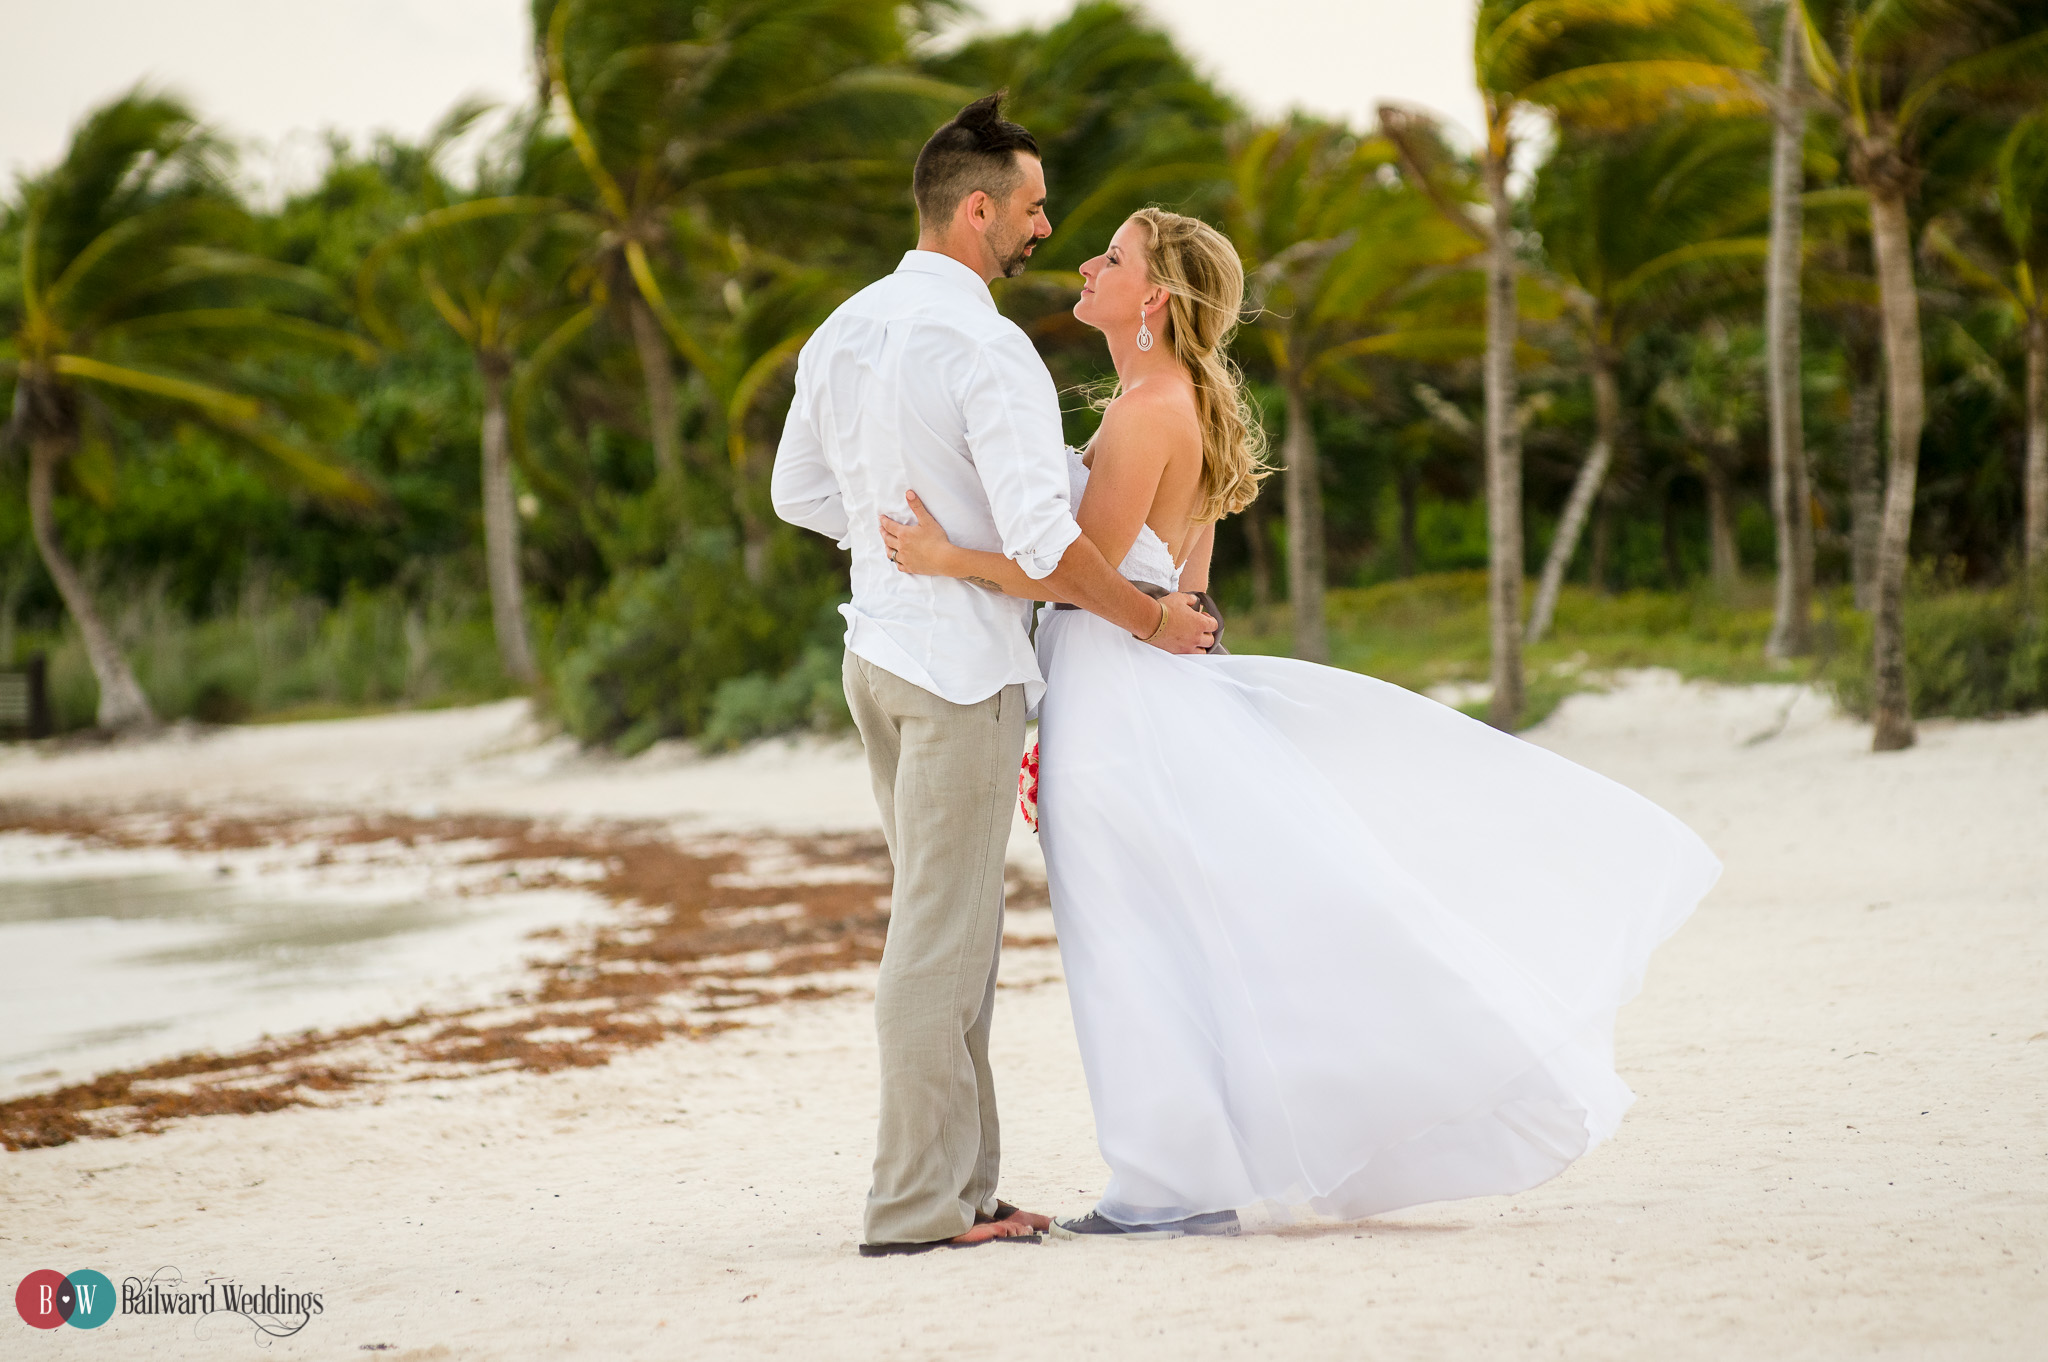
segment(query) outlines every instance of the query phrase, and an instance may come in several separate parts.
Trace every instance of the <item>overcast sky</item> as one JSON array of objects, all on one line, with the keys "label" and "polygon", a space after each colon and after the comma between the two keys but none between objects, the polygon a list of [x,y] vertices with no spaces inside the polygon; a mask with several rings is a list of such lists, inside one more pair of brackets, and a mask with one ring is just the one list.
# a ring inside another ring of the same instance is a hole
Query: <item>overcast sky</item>
[{"label": "overcast sky", "polygon": [[[511,103],[532,92],[526,0],[0,0],[0,182],[53,162],[83,112],[143,79],[185,95],[221,130],[250,146],[249,173],[268,185],[305,183],[324,160],[322,132],[332,128],[359,139],[379,129],[417,138],[461,96],[478,93]],[[1481,115],[1470,81],[1472,0],[1147,0],[1145,7],[1168,27],[1211,74],[1262,114],[1295,107],[1369,122],[1375,104],[1387,98],[1429,107],[1474,135]],[[988,22],[998,26],[1050,20],[1069,10],[1072,0],[976,0]]]}]

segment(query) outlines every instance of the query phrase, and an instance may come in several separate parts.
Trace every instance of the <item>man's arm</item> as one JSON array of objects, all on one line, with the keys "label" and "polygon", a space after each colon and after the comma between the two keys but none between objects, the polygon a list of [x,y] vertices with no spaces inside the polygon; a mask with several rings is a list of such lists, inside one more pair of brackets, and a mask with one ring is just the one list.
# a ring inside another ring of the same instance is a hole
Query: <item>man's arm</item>
[{"label": "man's arm", "polygon": [[839,482],[827,461],[815,425],[800,358],[794,398],[784,428],[771,476],[771,500],[777,515],[785,521],[830,537],[846,548],[849,541],[849,523]]},{"label": "man's arm", "polygon": [[1072,513],[1057,396],[1050,375],[1021,331],[988,341],[976,359],[961,396],[968,443],[1006,555],[1031,579],[1047,583],[1049,592],[1171,652],[1193,653],[1213,642],[1213,620],[1195,610],[1187,597],[1170,597],[1163,606],[1125,580],[1082,532]]},{"label": "man's arm", "polygon": [[1052,573],[1081,530],[1072,513],[1057,394],[1049,374],[1024,335],[1014,329],[985,341],[966,360],[958,391],[967,448],[1003,551],[1030,580],[1042,580]]}]

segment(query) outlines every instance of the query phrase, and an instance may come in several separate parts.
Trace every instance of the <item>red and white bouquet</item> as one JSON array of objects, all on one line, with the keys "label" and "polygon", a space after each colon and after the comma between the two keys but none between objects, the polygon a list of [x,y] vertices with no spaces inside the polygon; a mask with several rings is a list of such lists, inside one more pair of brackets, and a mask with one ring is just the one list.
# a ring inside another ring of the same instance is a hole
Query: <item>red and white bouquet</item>
[{"label": "red and white bouquet", "polygon": [[1038,803],[1039,775],[1039,746],[1036,740],[1023,755],[1019,775],[1019,809],[1028,826],[1036,833],[1039,828]]}]

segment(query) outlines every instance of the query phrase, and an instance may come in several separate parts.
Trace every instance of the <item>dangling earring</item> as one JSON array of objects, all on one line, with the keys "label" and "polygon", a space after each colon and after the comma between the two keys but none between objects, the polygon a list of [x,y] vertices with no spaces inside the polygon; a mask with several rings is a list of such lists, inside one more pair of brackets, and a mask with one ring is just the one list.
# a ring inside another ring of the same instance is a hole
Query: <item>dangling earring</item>
[{"label": "dangling earring", "polygon": [[1136,344],[1141,352],[1148,352],[1153,347],[1154,337],[1142,312],[1141,315],[1141,323],[1136,335]]}]

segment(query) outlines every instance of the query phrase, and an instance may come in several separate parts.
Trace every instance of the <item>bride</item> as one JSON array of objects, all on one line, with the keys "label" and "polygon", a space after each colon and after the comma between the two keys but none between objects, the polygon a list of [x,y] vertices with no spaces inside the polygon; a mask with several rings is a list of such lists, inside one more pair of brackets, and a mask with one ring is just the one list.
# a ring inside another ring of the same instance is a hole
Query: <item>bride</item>
[{"label": "bride", "polygon": [[[1683,823],[1624,787],[1426,698],[1369,677],[1283,658],[1166,655],[1085,610],[1043,608],[1035,639],[1047,685],[1040,717],[1040,831],[1058,937],[1109,1185],[1093,1213],[1054,1224],[1058,1237],[1154,1238],[1237,1233],[1241,1208],[1356,1218],[1421,1203],[1522,1190],[1553,1177],[1613,1132],[1634,1096],[1613,1070],[1614,1012],[1637,991],[1649,953],[1678,927],[1720,874],[1717,859]],[[1243,268],[1226,238],[1197,219],[1146,208],[1085,266],[1075,317],[1105,333],[1120,387],[1087,451],[1069,451],[1079,524],[1123,575],[1158,592],[1205,589],[1215,522],[1251,503],[1263,475],[1258,427],[1224,346],[1241,313]],[[961,578],[1032,600],[1045,591],[1004,555],[954,547],[913,494],[914,525],[882,524],[901,570]]]}]

